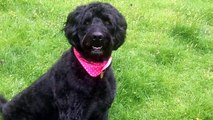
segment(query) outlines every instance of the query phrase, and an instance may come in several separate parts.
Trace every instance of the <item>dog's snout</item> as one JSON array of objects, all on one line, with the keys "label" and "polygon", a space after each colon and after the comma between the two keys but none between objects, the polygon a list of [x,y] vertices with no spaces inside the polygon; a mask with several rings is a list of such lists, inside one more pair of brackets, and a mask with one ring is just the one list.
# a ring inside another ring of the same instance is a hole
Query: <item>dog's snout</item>
[{"label": "dog's snout", "polygon": [[100,42],[102,40],[104,36],[103,33],[99,32],[94,32],[92,35],[92,39],[95,41],[99,40]]}]

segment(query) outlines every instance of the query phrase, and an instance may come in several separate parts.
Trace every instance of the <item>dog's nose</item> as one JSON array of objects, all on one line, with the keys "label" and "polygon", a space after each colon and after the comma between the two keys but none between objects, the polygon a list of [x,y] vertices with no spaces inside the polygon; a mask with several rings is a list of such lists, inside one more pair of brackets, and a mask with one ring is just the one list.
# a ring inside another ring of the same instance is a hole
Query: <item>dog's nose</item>
[{"label": "dog's nose", "polygon": [[103,35],[101,32],[94,32],[92,35],[92,39],[95,41],[99,40],[100,42],[102,40],[104,36]]}]

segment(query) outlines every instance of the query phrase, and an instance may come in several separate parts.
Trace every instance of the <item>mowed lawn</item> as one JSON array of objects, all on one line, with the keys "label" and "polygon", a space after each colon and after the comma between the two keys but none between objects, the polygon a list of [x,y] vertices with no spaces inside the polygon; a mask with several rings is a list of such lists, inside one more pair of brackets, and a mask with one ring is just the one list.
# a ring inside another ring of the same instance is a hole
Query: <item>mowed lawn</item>
[{"label": "mowed lawn", "polygon": [[[213,0],[114,0],[101,0],[112,3],[126,17],[128,24],[127,38],[125,44],[117,51],[113,53],[113,66],[117,80],[117,95],[110,111],[110,120],[213,120]],[[91,2],[93,0],[83,0],[76,2],[76,0],[4,0],[0,0],[0,93],[4,95],[7,99],[11,99],[15,95],[23,90],[44,73],[54,64],[64,51],[70,47],[61,29],[62,29],[68,13],[79,5]]]}]

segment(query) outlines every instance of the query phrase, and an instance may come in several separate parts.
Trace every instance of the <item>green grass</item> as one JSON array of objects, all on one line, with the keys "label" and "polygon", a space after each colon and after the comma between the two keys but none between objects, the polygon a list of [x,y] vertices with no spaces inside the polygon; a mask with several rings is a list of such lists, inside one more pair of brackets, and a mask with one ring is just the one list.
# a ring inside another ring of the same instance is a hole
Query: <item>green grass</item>
[{"label": "green grass", "polygon": [[[117,51],[113,55],[113,66],[117,80],[117,96],[110,111],[110,120],[207,120],[213,120],[213,4],[212,0],[125,0],[121,1],[113,0],[107,0],[104,2],[110,2],[120,10],[126,17],[128,24],[128,33],[126,43]],[[93,0],[82,0],[78,2],[71,0],[40,1],[36,0],[0,0],[0,93],[4,95],[9,99],[16,94],[28,86],[50,67],[60,57],[63,52],[70,47],[61,30],[66,19],[67,14],[78,5],[87,3]]]}]

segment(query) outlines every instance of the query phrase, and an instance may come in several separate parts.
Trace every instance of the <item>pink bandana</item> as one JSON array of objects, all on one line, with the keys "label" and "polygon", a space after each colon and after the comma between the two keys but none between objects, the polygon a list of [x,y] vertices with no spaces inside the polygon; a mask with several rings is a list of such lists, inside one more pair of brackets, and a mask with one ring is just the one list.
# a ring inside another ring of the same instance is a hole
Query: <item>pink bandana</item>
[{"label": "pink bandana", "polygon": [[76,57],[83,67],[87,72],[90,76],[95,77],[99,76],[100,74],[102,79],[103,76],[101,75],[106,68],[109,67],[110,63],[111,65],[112,58],[111,56],[108,60],[101,62],[97,62],[89,61],[83,58],[78,51],[74,48],[73,51],[74,49],[74,53]]}]

